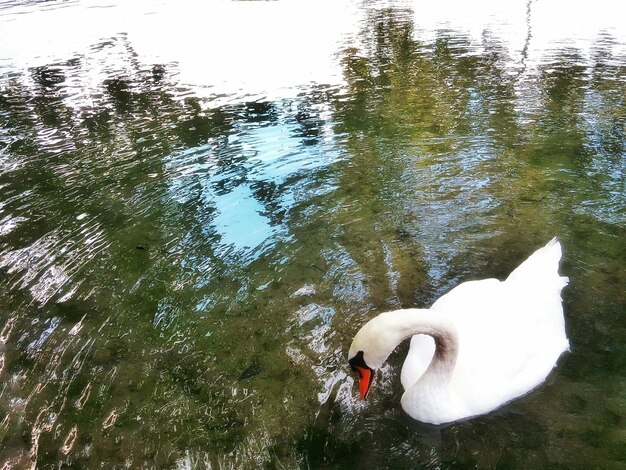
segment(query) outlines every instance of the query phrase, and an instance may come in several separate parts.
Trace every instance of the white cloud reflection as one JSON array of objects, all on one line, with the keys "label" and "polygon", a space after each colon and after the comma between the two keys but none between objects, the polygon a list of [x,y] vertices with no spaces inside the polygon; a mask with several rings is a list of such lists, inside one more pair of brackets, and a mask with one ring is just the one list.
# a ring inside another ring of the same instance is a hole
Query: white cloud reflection
[{"label": "white cloud reflection", "polygon": [[[359,2],[339,1],[279,1],[273,2],[191,1],[186,2],[141,0],[132,2],[86,0],[73,2],[49,2],[6,6],[1,13],[0,44],[0,67],[20,69],[45,65],[77,56],[89,57],[93,45],[123,34],[140,64],[177,63],[180,83],[191,87],[198,96],[227,95],[230,101],[258,96],[270,99],[295,95],[302,86],[313,83],[338,84],[342,82],[341,69],[337,55],[343,47],[355,46],[357,35],[366,25],[364,16],[369,8],[384,8],[392,4],[386,2],[363,6]],[[524,49],[527,64],[539,61],[547,50],[565,45],[589,52],[595,39],[605,33],[614,37],[624,53],[626,36],[623,20],[626,15],[626,2],[606,0],[588,2],[515,0],[505,2],[493,0],[423,2],[415,0],[391,3],[413,10],[416,38],[430,41],[441,29],[451,29],[465,33],[473,40],[480,41],[485,31],[507,46],[511,63],[521,62]],[[92,73],[99,76],[98,64],[93,64]],[[128,56],[110,56],[127,62]]]}]

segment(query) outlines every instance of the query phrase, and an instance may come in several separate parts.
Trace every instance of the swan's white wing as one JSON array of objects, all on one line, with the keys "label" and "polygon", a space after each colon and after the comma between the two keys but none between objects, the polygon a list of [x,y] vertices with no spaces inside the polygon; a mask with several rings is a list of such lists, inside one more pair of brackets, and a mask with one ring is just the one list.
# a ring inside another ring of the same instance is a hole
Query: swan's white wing
[{"label": "swan's white wing", "polygon": [[459,338],[459,355],[453,378],[453,385],[467,402],[469,407],[491,409],[530,390],[542,382],[553,367],[561,353],[569,347],[565,332],[560,292],[568,280],[558,275],[558,264],[561,254],[559,242],[552,241],[545,247],[537,251],[516,269],[504,283],[493,279],[463,283],[439,299],[431,308],[452,319],[456,327]]},{"label": "swan's white wing", "polygon": [[431,308],[432,314],[445,316],[445,323],[453,323],[457,331],[458,341],[458,357],[451,377],[435,368],[423,375],[434,355],[434,340],[418,334],[411,339],[411,347],[402,371],[402,382],[407,390],[402,399],[402,407],[413,417],[427,422],[441,423],[488,412],[531,390],[545,380],[563,351],[568,348],[560,292],[568,280],[558,274],[558,265],[561,255],[560,245],[555,239],[536,251],[503,282],[494,279],[466,282],[455,288],[435,302]]}]

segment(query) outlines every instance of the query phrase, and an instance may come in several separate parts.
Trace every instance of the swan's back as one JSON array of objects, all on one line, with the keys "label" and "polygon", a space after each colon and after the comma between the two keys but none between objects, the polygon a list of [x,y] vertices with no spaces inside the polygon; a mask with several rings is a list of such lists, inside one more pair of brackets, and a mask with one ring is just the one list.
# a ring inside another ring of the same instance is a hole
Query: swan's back
[{"label": "swan's back", "polygon": [[[504,283],[494,279],[466,282],[458,286],[435,302],[431,309],[449,317],[456,326],[459,340],[459,353],[451,383],[472,414],[482,414],[527,392],[545,380],[563,351],[568,350],[560,293],[568,280],[558,274],[561,246],[554,238],[544,247],[538,250],[512,272]],[[432,338],[421,335],[412,337],[411,347],[402,372],[402,382],[406,389],[415,384],[433,358],[434,346]]]}]

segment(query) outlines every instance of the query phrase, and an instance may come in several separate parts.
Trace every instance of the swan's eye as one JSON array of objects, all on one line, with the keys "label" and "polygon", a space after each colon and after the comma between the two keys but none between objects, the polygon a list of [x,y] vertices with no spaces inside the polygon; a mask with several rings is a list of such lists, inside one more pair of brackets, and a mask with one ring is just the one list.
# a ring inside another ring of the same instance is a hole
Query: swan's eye
[{"label": "swan's eye", "polygon": [[363,358],[363,351],[359,351],[357,354],[348,361],[351,368],[353,372],[359,372],[359,376],[361,376],[361,372],[358,370],[361,368],[367,368],[367,366],[364,361]]}]

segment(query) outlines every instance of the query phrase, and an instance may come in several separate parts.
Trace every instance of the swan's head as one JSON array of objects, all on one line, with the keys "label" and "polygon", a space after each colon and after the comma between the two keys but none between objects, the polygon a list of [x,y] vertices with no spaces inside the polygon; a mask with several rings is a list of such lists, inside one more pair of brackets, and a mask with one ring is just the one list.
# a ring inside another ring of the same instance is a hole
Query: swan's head
[{"label": "swan's head", "polygon": [[358,372],[361,399],[365,399],[367,397],[370,388],[373,381],[374,375],[374,370],[369,367],[365,362],[363,358],[363,351],[359,351],[355,356],[349,359],[349,363],[353,371]]},{"label": "swan's head", "polygon": [[393,312],[385,312],[372,319],[361,328],[354,338],[348,354],[348,362],[353,371],[358,372],[361,399],[366,399],[373,381],[375,370],[381,367],[384,362],[402,339],[402,334],[394,327],[397,322]]}]

